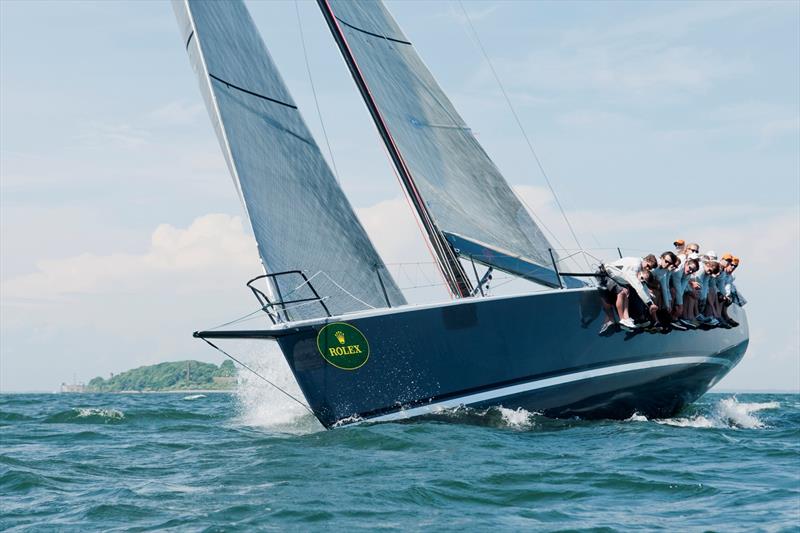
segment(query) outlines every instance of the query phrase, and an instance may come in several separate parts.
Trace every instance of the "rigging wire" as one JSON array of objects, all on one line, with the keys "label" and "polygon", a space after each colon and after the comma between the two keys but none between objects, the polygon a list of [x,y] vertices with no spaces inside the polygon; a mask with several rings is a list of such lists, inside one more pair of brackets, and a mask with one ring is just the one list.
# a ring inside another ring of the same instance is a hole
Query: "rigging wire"
[{"label": "rigging wire", "polygon": [[464,6],[462,0],[457,0],[466,21],[476,42],[484,57],[495,79],[529,149],[557,205],[575,242],[580,249],[584,249],[583,248],[577,235],[545,170],[508,95],[506,90],[496,71],[470,18],[467,11]]},{"label": "rigging wire", "polygon": [[318,116],[323,134],[329,154],[333,171],[338,182],[341,181],[339,175],[335,160],[321,111],[310,66],[303,29],[302,20],[299,7],[299,0],[294,2],[303,54],[306,68]]},{"label": "rigging wire", "polygon": [[255,375],[300,405],[316,418],[316,416],[311,408],[305,403],[294,396],[259,373],[257,372],[247,365],[231,355],[207,339],[202,337],[199,337],[205,342],[218,351]]},{"label": "rigging wire", "polygon": [[240,317],[224,323],[205,329],[205,331],[210,331],[218,329],[226,326],[235,324],[241,322],[239,321],[244,321],[252,317],[258,313],[265,311],[264,307],[261,307],[253,311]]}]

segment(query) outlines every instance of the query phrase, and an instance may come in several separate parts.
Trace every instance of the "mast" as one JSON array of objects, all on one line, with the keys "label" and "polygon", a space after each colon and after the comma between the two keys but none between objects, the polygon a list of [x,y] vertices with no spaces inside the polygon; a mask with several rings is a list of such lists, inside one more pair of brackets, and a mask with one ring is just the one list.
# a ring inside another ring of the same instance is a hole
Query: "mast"
[{"label": "mast", "polygon": [[396,168],[401,181],[421,222],[434,251],[435,257],[450,290],[453,295],[460,298],[472,296],[472,286],[455,252],[435,223],[428,209],[400,152],[395,143],[348,45],[346,39],[332,10],[328,0],[316,0],[319,6],[344,59]]}]

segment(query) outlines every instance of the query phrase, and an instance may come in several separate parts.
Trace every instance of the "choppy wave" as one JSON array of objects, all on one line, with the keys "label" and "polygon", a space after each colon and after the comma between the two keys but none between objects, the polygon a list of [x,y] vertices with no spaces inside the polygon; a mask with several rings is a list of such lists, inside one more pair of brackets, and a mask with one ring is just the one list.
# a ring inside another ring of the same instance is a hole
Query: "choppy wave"
[{"label": "choppy wave", "polygon": [[44,422],[53,423],[114,423],[123,421],[126,415],[120,410],[114,408],[78,407],[48,415]]},{"label": "choppy wave", "polygon": [[[676,530],[796,530],[800,492],[800,395],[707,395],[671,420],[650,420],[637,414],[626,421],[555,420],[523,409],[459,407],[405,423],[367,424],[325,433],[302,409],[292,410],[293,401],[263,392],[270,386],[253,382],[238,395],[214,394],[197,401],[182,401],[182,395],[40,395],[23,398],[0,394],[0,411],[21,415],[9,417],[0,435],[0,524],[12,530],[115,530],[199,530],[258,529],[301,530],[421,529],[504,530],[572,529],[647,530],[669,527]],[[267,367],[259,369],[278,381],[280,373]],[[243,404],[243,399],[269,402],[262,406]]]},{"label": "choppy wave", "polygon": [[44,423],[106,424],[131,423],[156,423],[160,421],[169,421],[173,422],[186,421],[199,421],[219,418],[221,414],[212,412],[206,413],[200,413],[185,409],[166,408],[156,409],[129,409],[125,411],[116,408],[106,407],[76,407],[50,414],[43,418]]}]

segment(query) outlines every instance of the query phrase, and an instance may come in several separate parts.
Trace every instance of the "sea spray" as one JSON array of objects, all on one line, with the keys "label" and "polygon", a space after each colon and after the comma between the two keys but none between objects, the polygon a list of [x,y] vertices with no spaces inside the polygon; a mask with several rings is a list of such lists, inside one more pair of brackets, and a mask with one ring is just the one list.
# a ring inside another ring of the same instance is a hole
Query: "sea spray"
[{"label": "sea spray", "polygon": [[[663,419],[656,419],[652,421],[660,424],[678,427],[696,428],[737,429],[760,429],[766,426],[754,413],[761,411],[780,408],[780,402],[739,402],[734,396],[718,400],[710,409],[688,416]],[[648,418],[635,412],[626,422],[649,422]]]},{"label": "sea spray", "polygon": [[757,417],[753,414],[760,411],[770,409],[776,409],[781,406],[778,402],[764,402],[760,403],[754,402],[749,403],[745,402],[740,403],[735,396],[720,400],[717,405],[717,414],[719,419],[734,427],[746,429],[756,429],[764,427],[764,423]]},{"label": "sea spray", "polygon": [[[318,430],[322,428],[305,408],[246,368],[239,367],[236,397],[239,408],[238,420],[244,425],[275,429],[292,433],[304,433]],[[306,401],[291,371],[276,342],[269,340],[243,341],[230,342],[230,352],[253,370],[299,400]]]}]

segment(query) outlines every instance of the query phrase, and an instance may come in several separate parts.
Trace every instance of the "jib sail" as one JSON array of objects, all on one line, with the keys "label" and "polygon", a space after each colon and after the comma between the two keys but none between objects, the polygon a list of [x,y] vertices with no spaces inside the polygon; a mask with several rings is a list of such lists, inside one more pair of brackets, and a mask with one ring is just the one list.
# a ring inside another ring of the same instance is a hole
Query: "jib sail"
[{"label": "jib sail", "polygon": [[[407,170],[436,228],[461,257],[470,255],[474,260],[550,286],[558,286],[558,280],[552,267],[550,244],[446,96],[381,1],[317,0],[356,81],[365,85],[361,92],[369,106],[374,103],[373,117],[379,129],[385,127],[389,135],[382,133],[389,149],[396,148],[400,161],[394,164]],[[461,236],[471,243],[487,243],[486,247],[470,246],[471,253],[467,254],[451,235]],[[497,261],[498,256],[506,256],[505,260]]]}]

